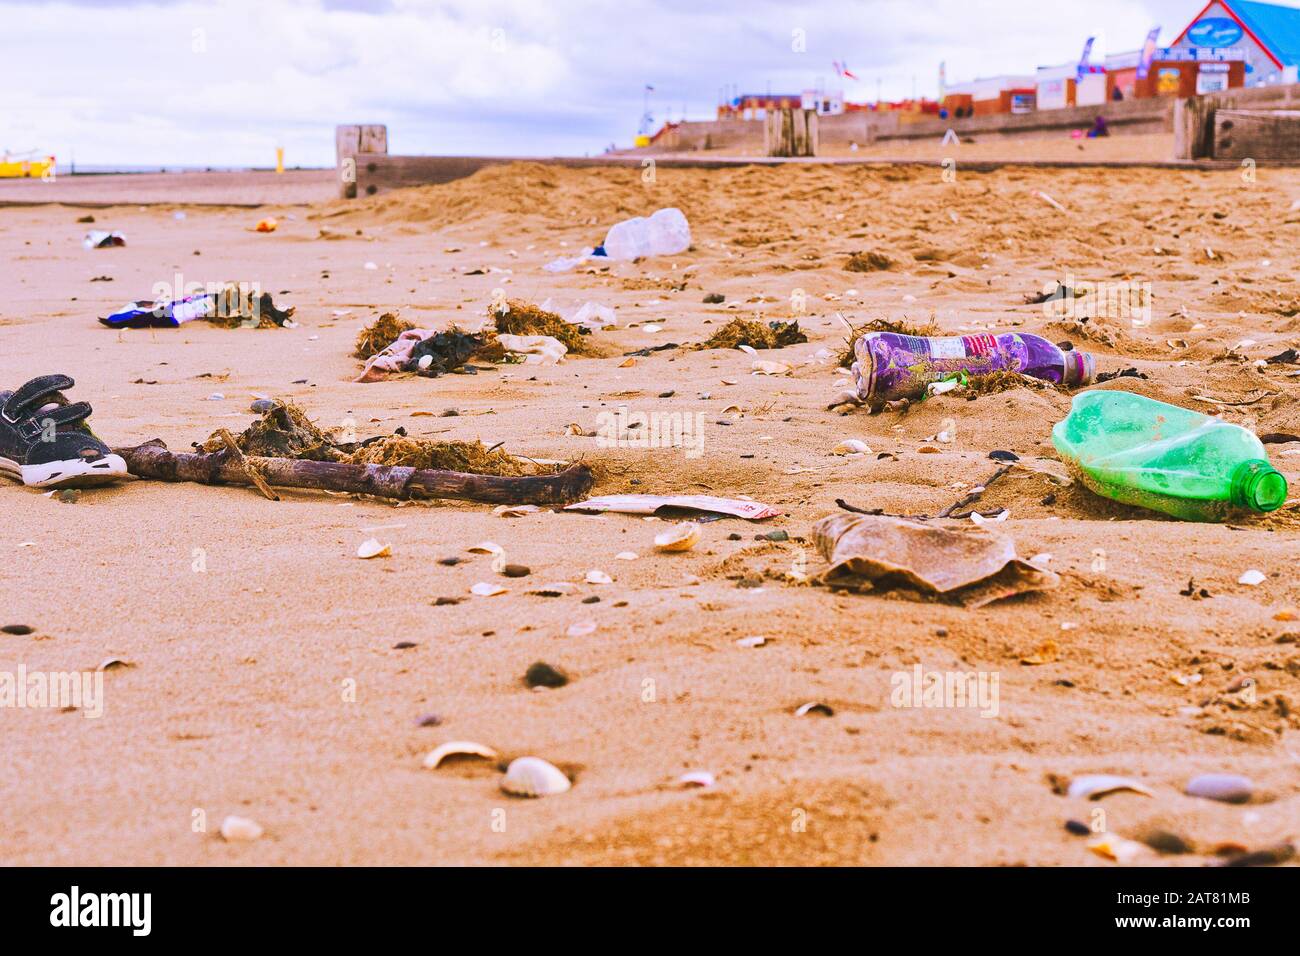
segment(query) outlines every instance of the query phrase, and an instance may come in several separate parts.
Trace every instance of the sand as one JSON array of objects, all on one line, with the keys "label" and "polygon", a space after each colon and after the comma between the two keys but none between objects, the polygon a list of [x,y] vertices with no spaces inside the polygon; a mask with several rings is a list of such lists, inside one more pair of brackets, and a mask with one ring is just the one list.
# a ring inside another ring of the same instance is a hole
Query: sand
[{"label": "sand", "polygon": [[[1260,169],[1253,184],[1234,172],[1008,169],[943,181],[940,169],[797,168],[718,170],[559,170],[521,163],[440,187],[301,208],[96,208],[96,227],[126,232],[126,249],[83,250],[79,208],[1,208],[0,382],[11,388],[37,373],[69,372],[105,440],[125,446],[158,437],[182,451],[218,427],[244,428],[254,394],[294,399],[328,427],[498,443],[519,454],[600,465],[599,491],[747,495],[788,512],[767,522],[707,522],[696,550],[669,556],[652,550],[663,521],[557,512],[503,519],[482,504],[396,504],[288,491],[275,503],[250,490],[132,481],[62,502],[14,484],[2,488],[0,624],[31,624],[33,635],[0,635],[0,670],[80,671],[115,656],[134,665],[106,672],[103,717],[36,709],[0,710],[0,862],[19,864],[1033,864],[1110,866],[1062,827],[1072,817],[1130,838],[1160,826],[1195,844],[1195,855],[1138,857],[1135,863],[1201,865],[1222,840],[1255,848],[1300,834],[1300,648],[1285,610],[1300,603],[1294,568],[1300,508],[1227,526],[1190,524],[1113,505],[1026,471],[989,488],[1022,558],[1049,553],[1059,589],[973,610],[891,594],[851,595],[788,581],[787,571],[819,571],[809,532],[839,499],[896,513],[936,513],[993,473],[992,448],[1059,471],[1048,433],[1070,406],[1066,393],[1022,388],[969,400],[950,393],[903,412],[827,411],[847,376],[818,354],[841,348],[844,318],[932,320],[949,332],[1026,329],[1094,351],[1102,372],[1133,366],[1148,376],[1103,384],[1210,411],[1263,432],[1300,432],[1295,366],[1253,364],[1297,343],[1300,172]],[[621,327],[594,335],[600,355],[462,375],[357,384],[356,331],[386,310],[426,328],[481,322],[497,288],[513,299],[616,305]],[[252,280],[297,311],[298,329],[107,331],[94,320],[179,273],[185,281]],[[692,251],[599,272],[544,273],[544,263],[598,241],[613,220],[678,204],[693,224]],[[1109,319],[1078,330],[1023,300],[1057,279],[1150,281],[1155,305],[1149,327]],[[549,759],[575,775],[572,791],[533,802],[504,797],[490,764],[422,770],[424,753],[455,738]],[[759,356],[792,364],[789,376],[755,376],[743,351],[667,349],[623,366],[623,353],[668,342],[700,343],[733,316],[798,317],[811,341]],[[703,451],[603,447],[582,434],[617,406],[704,416]],[[998,712],[892,706],[892,679],[915,668],[997,676]],[[1052,782],[1084,773],[1128,773],[1154,790],[1090,803],[1057,794]],[[1205,771],[1246,773],[1257,785],[1252,804],[1233,807],[1183,795],[1188,778]],[[490,538],[532,575],[506,580],[466,548]],[[215,834],[227,814],[252,817],[266,829],[260,841],[230,845]],[[539,659],[571,675],[565,688],[531,692],[521,677]],[[843,261],[862,249],[890,256],[891,271],[845,273]],[[1300,489],[1300,444],[1270,445],[1274,462]],[[354,552],[368,536],[392,543],[392,556],[363,562]],[[828,453],[844,437],[863,439],[874,454],[847,460]],[[675,781],[689,769],[714,773],[715,788],[684,791]],[[527,585],[572,581],[567,597],[527,596]],[[1060,648],[1054,663],[1019,663],[1048,639]],[[834,716],[793,716],[809,700],[830,704]],[[471,597],[478,581],[501,581],[508,594]],[[277,233],[250,231],[265,214],[281,216]],[[1258,587],[1236,583],[1249,567],[1268,575]],[[583,584],[588,569],[608,572],[612,585]],[[1258,682],[1247,695],[1227,691],[1243,675]],[[714,291],[740,307],[701,302]],[[789,542],[753,540],[779,528]]]}]

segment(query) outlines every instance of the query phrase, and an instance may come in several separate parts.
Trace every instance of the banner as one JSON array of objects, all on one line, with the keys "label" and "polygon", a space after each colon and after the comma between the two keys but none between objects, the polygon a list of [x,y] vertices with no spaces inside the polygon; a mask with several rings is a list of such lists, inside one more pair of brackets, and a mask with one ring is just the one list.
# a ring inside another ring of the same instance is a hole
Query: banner
[{"label": "banner", "polygon": [[1151,64],[1155,56],[1157,48],[1157,37],[1161,28],[1157,26],[1150,30],[1142,46],[1136,72],[1136,78],[1140,80],[1144,79],[1148,76]]}]

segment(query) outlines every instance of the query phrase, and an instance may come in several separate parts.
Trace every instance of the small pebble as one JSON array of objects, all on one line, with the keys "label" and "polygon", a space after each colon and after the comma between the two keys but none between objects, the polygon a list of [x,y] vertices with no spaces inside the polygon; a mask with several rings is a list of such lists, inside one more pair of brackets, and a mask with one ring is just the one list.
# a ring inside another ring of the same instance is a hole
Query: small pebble
[{"label": "small pebble", "polygon": [[524,679],[526,685],[531,688],[540,686],[551,688],[557,688],[565,686],[569,681],[568,677],[560,671],[541,661],[533,663],[527,670]]},{"label": "small pebble", "polygon": [[1079,836],[1086,836],[1090,835],[1091,831],[1087,824],[1075,819],[1070,819],[1065,822],[1065,828],[1069,833]]},{"label": "small pebble", "polygon": [[439,559],[439,564],[446,566],[454,566],[462,562],[462,558],[453,556],[445,558]]},{"label": "small pebble", "polygon": [[703,298],[703,302],[706,304],[719,304],[725,302],[725,295],[718,293],[708,293]]},{"label": "small pebble", "polygon": [[601,599],[598,595],[592,595],[583,599],[581,603],[588,604],[599,603]]},{"label": "small pebble", "polygon": [[1185,854],[1193,852],[1194,848],[1183,838],[1177,834],[1163,829],[1155,829],[1141,836],[1141,841],[1151,848],[1162,854]]},{"label": "small pebble", "polygon": [[251,411],[258,414],[264,414],[278,407],[278,403],[272,400],[266,399],[260,399],[253,402],[250,407]]},{"label": "small pebble", "polygon": [[418,646],[418,644],[408,641],[400,641],[393,645],[393,649],[401,650],[414,648]]},{"label": "small pebble", "polygon": [[436,606],[442,606],[455,605],[461,603],[462,598],[456,597],[439,597],[432,603]]},{"label": "small pebble", "polygon": [[527,576],[531,573],[529,567],[523,565],[513,564],[507,564],[502,570],[502,574],[507,577],[518,578]]},{"label": "small pebble", "polygon": [[30,626],[22,624],[12,624],[0,627],[0,630],[7,634],[21,636],[30,634],[34,632],[34,628]]},{"label": "small pebble", "polygon": [[1187,785],[1185,792],[1189,795],[1229,803],[1246,803],[1251,797],[1254,790],[1252,782],[1244,776],[1228,774],[1205,774],[1193,778]]},{"label": "small pebble", "polygon": [[431,727],[440,726],[443,722],[442,717],[435,713],[430,713],[419,718],[417,722],[417,726],[426,727]]},{"label": "small pebble", "polygon": [[1012,452],[1003,450],[993,450],[988,455],[989,458],[996,461],[1011,462],[1018,461],[1020,457]]}]

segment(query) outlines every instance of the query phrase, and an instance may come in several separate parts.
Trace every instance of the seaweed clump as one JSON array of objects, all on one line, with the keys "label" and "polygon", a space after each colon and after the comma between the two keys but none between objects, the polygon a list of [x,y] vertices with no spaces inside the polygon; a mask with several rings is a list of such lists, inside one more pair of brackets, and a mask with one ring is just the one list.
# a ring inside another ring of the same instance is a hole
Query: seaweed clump
[{"label": "seaweed clump", "polygon": [[524,335],[543,335],[552,337],[564,344],[570,353],[588,353],[589,349],[584,339],[581,327],[568,322],[557,314],[543,310],[535,305],[518,300],[508,300],[503,308],[495,303],[489,307],[489,318],[493,320],[497,334]]},{"label": "seaweed clump", "polygon": [[[298,405],[287,402],[278,404],[234,439],[240,449],[248,456],[409,467],[420,469],[447,470],[499,476],[520,476],[551,473],[560,470],[559,466],[546,465],[515,457],[497,448],[486,448],[481,441],[435,441],[411,438],[401,433],[373,438],[360,442],[339,442],[335,432],[320,429]],[[227,448],[218,432],[196,448],[210,454]]]},{"label": "seaweed clump", "polygon": [[854,272],[863,272],[886,271],[892,269],[894,264],[890,258],[880,253],[873,251],[860,251],[852,254],[846,262],[844,267],[845,271]]},{"label": "seaweed clump", "polygon": [[[339,445],[331,434],[320,429],[299,406],[292,403],[278,403],[235,438],[236,443],[246,455],[324,461],[347,461],[346,446]],[[219,433],[214,432],[206,441],[196,447],[203,452],[210,453],[224,450],[226,446]]]},{"label": "seaweed clump", "polygon": [[363,443],[347,460],[359,464],[400,465],[420,469],[446,470],[504,476],[518,476],[538,473],[541,468],[529,461],[520,459],[498,449],[485,447],[481,441],[468,442],[462,441],[438,442],[392,435]]},{"label": "seaweed clump", "polygon": [[468,333],[453,325],[446,331],[436,333],[420,341],[414,346],[405,367],[421,375],[432,377],[458,369],[472,358],[477,357],[485,361],[502,361],[506,355],[494,332]]},{"label": "seaweed clump", "polygon": [[295,310],[293,306],[283,309],[276,308],[270,294],[257,291],[247,283],[228,282],[215,294],[213,313],[204,317],[205,321],[229,329],[252,327],[262,329],[282,327],[290,323]]},{"label": "seaweed clump", "polygon": [[942,331],[937,324],[931,321],[921,325],[915,325],[903,320],[894,320],[878,317],[860,325],[854,325],[844,320],[849,328],[849,333],[845,340],[845,346],[840,350],[838,363],[839,367],[850,368],[855,359],[854,344],[860,336],[873,332],[885,332],[916,337],[925,337],[937,335]]},{"label": "seaweed clump", "polygon": [[983,395],[994,394],[1022,387],[1038,390],[1053,388],[1053,383],[1011,370],[1001,370],[984,374],[970,375],[964,387],[967,396],[971,398]]},{"label": "seaweed clump", "polygon": [[393,312],[383,314],[358,334],[353,355],[357,358],[365,360],[370,358],[382,351],[394,342],[405,332],[417,328],[414,324],[401,319]]},{"label": "seaweed clump", "polygon": [[808,341],[807,336],[800,328],[797,320],[789,322],[774,321],[766,324],[757,321],[735,318],[716,332],[699,347],[704,348],[736,348],[744,344],[755,349],[777,349]]}]

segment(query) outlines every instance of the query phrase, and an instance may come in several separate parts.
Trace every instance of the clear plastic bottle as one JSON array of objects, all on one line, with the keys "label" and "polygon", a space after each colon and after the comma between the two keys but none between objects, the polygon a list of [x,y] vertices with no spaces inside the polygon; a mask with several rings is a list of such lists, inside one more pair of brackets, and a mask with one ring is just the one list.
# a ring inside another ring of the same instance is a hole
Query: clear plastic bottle
[{"label": "clear plastic bottle", "polygon": [[1274,511],[1286,501],[1287,481],[1267,460],[1267,452],[1254,433],[1242,427],[1184,408],[1123,391],[1090,391],[1074,397],[1070,414],[1053,428],[1053,443],[1067,465],[1089,489],[1108,498],[1191,520],[1220,521],[1240,513]]},{"label": "clear plastic bottle", "polygon": [[638,258],[674,254],[682,252],[689,248],[691,242],[689,226],[683,213],[674,206],[657,211],[649,217],[637,217],[620,222],[611,227],[603,244],[605,254],[611,259],[628,261]]}]

